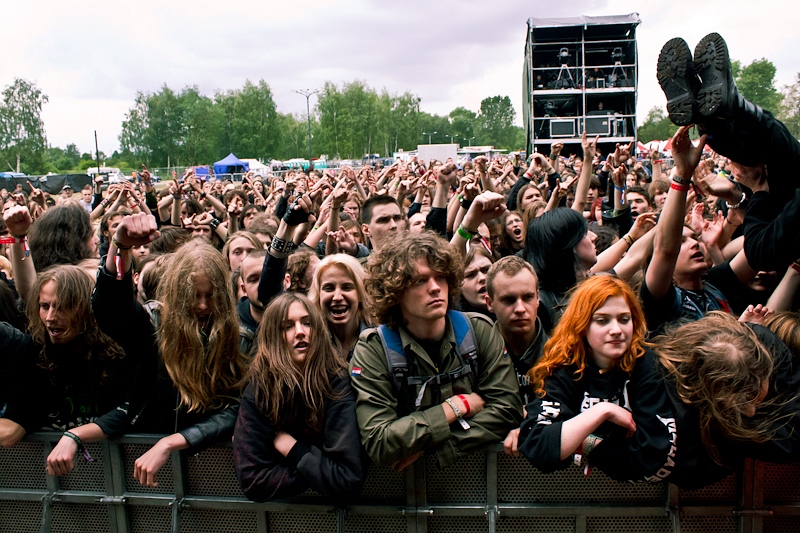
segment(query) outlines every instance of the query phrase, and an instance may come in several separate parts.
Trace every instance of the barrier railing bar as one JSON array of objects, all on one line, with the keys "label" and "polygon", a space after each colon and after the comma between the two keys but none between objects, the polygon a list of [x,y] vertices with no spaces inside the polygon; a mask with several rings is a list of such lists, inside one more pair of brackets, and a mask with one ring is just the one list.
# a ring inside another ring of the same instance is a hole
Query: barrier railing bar
[{"label": "barrier railing bar", "polygon": [[[501,516],[623,516],[627,517],[646,516],[665,516],[666,512],[662,506],[619,506],[579,504],[569,505],[535,504],[507,504],[501,503],[497,505]],[[730,515],[735,507],[726,507],[722,514]],[[437,514],[441,514],[440,506],[432,506]]]},{"label": "barrier railing bar", "polygon": [[740,506],[740,511],[737,515],[738,529],[739,533],[753,533],[753,516],[740,512],[752,508],[753,504],[754,474],[753,461],[745,461],[743,467],[741,474],[737,476],[737,489],[738,499]]},{"label": "barrier railing bar", "polygon": [[682,533],[681,514],[681,510],[679,506],[679,496],[680,492],[678,487],[670,483],[667,488],[667,508],[666,510],[671,522],[673,533]]},{"label": "barrier railing bar", "polygon": [[[53,516],[53,494],[60,489],[59,477],[46,475],[46,487],[49,493],[43,497],[43,512],[41,529],[41,533],[49,533],[51,529]],[[43,448],[43,458],[45,462],[53,447],[52,440],[44,441]]]},{"label": "barrier railing bar", "polygon": [[575,533],[586,533],[587,529],[587,521],[586,516],[575,516]]},{"label": "barrier railing bar", "polygon": [[767,508],[773,516],[800,516],[800,504],[786,504],[782,505],[769,505]]},{"label": "barrier railing bar", "polygon": [[[122,444],[154,444],[161,435],[129,435],[117,440],[100,443],[103,474],[103,487],[82,492],[79,477],[70,482],[68,490],[62,490],[59,478],[45,475],[45,489],[18,489],[0,488],[0,502],[42,502],[41,531],[48,532],[54,527],[54,505],[87,504],[108,506],[109,531],[128,532],[131,527],[128,511],[135,506],[172,507],[172,530],[178,532],[181,525],[181,510],[185,507],[201,509],[254,512],[259,533],[269,532],[271,517],[266,513],[335,514],[337,532],[344,532],[350,516],[404,516],[409,533],[428,533],[428,516],[447,517],[485,517],[487,531],[494,533],[500,516],[573,518],[576,531],[585,531],[589,517],[670,517],[673,531],[681,533],[683,518],[726,517],[734,519],[739,533],[764,533],[765,516],[800,516],[800,502],[793,502],[790,494],[786,494],[787,503],[765,504],[766,464],[748,460],[737,474],[734,492],[716,504],[716,498],[698,501],[694,495],[683,496],[677,487],[664,484],[663,493],[650,489],[644,505],[634,501],[609,502],[575,499],[575,503],[519,502],[499,503],[498,466],[502,445],[498,444],[486,449],[485,467],[486,497],[479,502],[463,503],[432,503],[428,502],[427,463],[424,457],[408,467],[405,473],[405,505],[398,505],[397,498],[366,498],[352,506],[342,506],[320,497],[304,501],[285,500],[261,503],[250,502],[241,496],[215,496],[187,495],[187,455],[176,452],[170,457],[174,487],[173,492],[128,492],[125,479],[127,474],[123,458]],[[42,463],[62,436],[58,433],[39,433],[28,436],[28,441],[42,442]],[[224,443],[219,447],[230,448],[230,443]]]},{"label": "barrier railing bar", "polygon": [[487,498],[487,504],[485,512],[488,523],[488,533],[496,533],[496,524],[499,512],[498,505],[498,457],[497,453],[486,453],[486,476]]},{"label": "barrier railing bar", "polygon": [[172,529],[173,533],[180,533],[181,529],[180,525],[181,521],[181,510],[184,505],[185,492],[184,477],[184,462],[179,451],[173,451],[171,454],[171,462],[172,466],[175,495],[175,500],[172,504]]},{"label": "barrier railing bar", "polygon": [[[765,477],[766,471],[764,463],[760,461],[753,461],[754,474],[753,495],[752,507],[755,509],[764,510]],[[764,525],[764,521],[763,517],[772,515],[771,511],[766,510],[767,514],[760,514],[753,517],[753,533],[763,533]]]},{"label": "barrier railing bar", "polygon": [[262,511],[257,513],[257,529],[258,533],[269,533],[269,525],[268,516],[266,511]]},{"label": "barrier railing bar", "polygon": [[43,497],[47,496],[49,494],[47,491],[26,489],[0,489],[0,501],[41,501]]},{"label": "barrier railing bar", "polygon": [[116,448],[116,444],[112,443],[107,439],[100,443],[101,447],[103,465],[104,483],[105,490],[108,495],[101,503],[105,503],[110,504],[108,508],[108,514],[110,529],[111,533],[127,533],[129,530],[127,523],[127,517],[124,505],[125,500],[116,486],[115,479],[116,472],[123,473],[122,469],[118,467],[115,469],[113,453],[111,448]]}]

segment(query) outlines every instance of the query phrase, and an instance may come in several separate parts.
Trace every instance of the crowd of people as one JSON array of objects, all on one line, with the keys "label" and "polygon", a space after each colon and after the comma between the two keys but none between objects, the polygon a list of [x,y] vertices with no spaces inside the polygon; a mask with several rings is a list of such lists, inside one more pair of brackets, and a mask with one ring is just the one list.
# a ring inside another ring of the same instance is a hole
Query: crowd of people
[{"label": "crowd of people", "polygon": [[[724,40],[712,33],[692,53],[682,38],[667,42],[659,58],[658,74],[673,122],[681,126],[672,140],[672,166],[656,152],[637,159],[631,143],[600,155],[596,139],[582,138],[582,154],[561,155],[565,146],[554,142],[549,156],[478,158],[468,162],[411,160],[377,168],[293,171],[281,177],[246,174],[241,184],[201,179],[189,172],[158,192],[144,167],[141,184],[104,185],[100,177],[75,200],[71,189],[52,201],[36,187],[4,193],[0,266],[0,444],[8,448],[42,427],[63,433],[44,465],[51,476],[67,475],[79,460],[92,460],[84,444],[132,432],[164,435],[134,463],[134,476],[142,485],[157,487],[159,472],[175,450],[195,453],[216,442],[233,439],[234,465],[245,496],[259,502],[312,490],[341,501],[356,497],[371,462],[401,471],[427,454],[441,469],[478,450],[502,441],[507,454],[522,454],[543,473],[579,464],[588,476],[594,466],[619,481],[668,482],[695,488],[720,480],[747,458],[791,463],[800,449],[800,315],[795,313],[800,274],[800,197],[783,168],[796,161],[800,146],[771,114],[750,104],[735,90]],[[701,136],[692,143],[689,125],[699,125]]]}]

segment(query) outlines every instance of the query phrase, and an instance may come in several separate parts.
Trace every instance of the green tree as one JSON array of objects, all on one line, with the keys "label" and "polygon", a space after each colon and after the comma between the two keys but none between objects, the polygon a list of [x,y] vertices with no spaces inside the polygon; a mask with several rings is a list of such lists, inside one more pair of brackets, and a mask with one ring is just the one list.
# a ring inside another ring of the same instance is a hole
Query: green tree
[{"label": "green tree", "polygon": [[474,112],[463,107],[458,107],[451,111],[449,115],[452,131],[452,135],[456,136],[462,145],[467,146],[471,138],[475,137],[475,132],[477,125],[477,114]]},{"label": "green tree", "polygon": [[360,158],[364,155],[383,148],[385,136],[381,136],[378,128],[381,117],[381,108],[378,95],[375,90],[367,86],[363,81],[357,80],[343,85],[341,89],[328,81],[319,95],[316,110],[319,116],[319,134],[314,143],[315,152],[333,154],[346,159]]},{"label": "green tree", "polygon": [[[450,143],[448,135],[453,135],[452,128],[449,117],[420,112],[419,122],[420,128],[417,140],[417,144],[440,143]],[[431,133],[434,135],[427,135]]]},{"label": "green tree", "polygon": [[478,118],[478,141],[482,144],[492,145],[503,148],[513,148],[519,136],[514,128],[514,121],[516,117],[516,113],[508,96],[495,96],[483,99],[480,108],[480,114]]},{"label": "green tree", "polygon": [[77,169],[81,156],[75,144],[68,144],[65,150],[59,147],[48,147],[44,154],[44,172],[64,172]]},{"label": "green tree", "polygon": [[281,143],[280,138],[281,134],[280,121],[269,85],[262,79],[257,85],[247,80],[242,89],[216,94],[215,101],[222,108],[225,144],[228,152],[238,152],[240,157],[268,158],[274,156]]},{"label": "green tree", "polygon": [[119,136],[120,145],[124,152],[132,153],[137,160],[143,162],[148,165],[152,165],[152,152],[145,137],[148,126],[148,95],[140,91],[136,95],[133,107],[126,113],[126,117],[122,124],[121,132]]},{"label": "green tree", "polygon": [[185,136],[186,125],[183,119],[183,110],[178,95],[165,84],[160,92],[147,96],[147,126],[144,137],[146,143],[148,147],[154,164],[158,166],[171,166],[180,164],[182,141]]},{"label": "green tree", "polygon": [[754,61],[741,69],[735,77],[737,88],[740,93],[751,102],[765,109],[775,112],[779,110],[783,96],[778,90],[775,85],[776,68],[772,62],[763,58]]},{"label": "green tree", "polygon": [[185,126],[185,136],[182,140],[181,150],[182,160],[186,165],[194,165],[206,163],[217,160],[225,149],[223,145],[224,133],[224,113],[220,106],[215,105],[212,99],[199,93],[197,86],[184,88],[179,98],[182,111],[182,119]]},{"label": "green tree", "polygon": [[779,117],[784,123],[795,138],[800,138],[800,73],[797,73],[795,81],[793,84],[785,86],[783,92],[783,103],[779,113]]},{"label": "green tree", "polygon": [[3,100],[0,106],[0,152],[6,165],[13,171],[20,172],[24,170],[32,173],[43,167],[45,150],[47,145],[45,130],[41,115],[42,108],[49,98],[32,82],[17,77],[13,83],[5,88],[3,92]]},{"label": "green tree", "polygon": [[649,111],[645,121],[641,123],[637,130],[637,136],[639,141],[643,143],[647,143],[654,140],[665,140],[671,138],[678,129],[670,120],[666,114],[665,110],[659,106],[655,106]]}]

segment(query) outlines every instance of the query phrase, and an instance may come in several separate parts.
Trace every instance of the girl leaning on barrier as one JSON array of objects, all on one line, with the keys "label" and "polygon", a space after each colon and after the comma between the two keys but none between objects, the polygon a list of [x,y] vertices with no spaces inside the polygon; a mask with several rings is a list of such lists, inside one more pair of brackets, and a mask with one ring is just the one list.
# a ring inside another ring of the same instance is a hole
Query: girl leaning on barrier
[{"label": "girl leaning on barrier", "polygon": [[636,448],[634,440],[612,436],[592,453],[590,460],[612,478],[622,480],[667,481],[683,488],[699,488],[715,482],[734,471],[745,457],[780,463],[798,461],[800,418],[800,367],[788,348],[770,331],[759,325],[742,323],[726,313],[712,311],[708,316],[671,329],[664,335],[655,339],[655,358],[639,362],[629,385],[632,389],[650,388],[650,396],[630,397],[630,405],[638,431],[643,421],[656,419],[663,428],[652,433],[649,454]]},{"label": "girl leaning on barrier", "polygon": [[595,447],[602,447],[604,438],[615,433],[634,438],[642,447],[647,446],[650,427],[637,424],[628,408],[631,396],[649,394],[647,389],[635,390],[628,386],[642,358],[652,356],[646,349],[644,340],[646,329],[643,312],[636,296],[625,282],[608,275],[598,275],[585,280],[575,289],[560,321],[545,346],[542,358],[529,372],[529,377],[538,397],[527,406],[527,416],[521,426],[519,450],[536,467],[546,473],[568,466],[571,461],[582,464]]},{"label": "girl leaning on barrier", "polygon": [[106,258],[98,275],[92,306],[102,328],[114,339],[126,339],[138,344],[142,360],[136,374],[137,383],[127,409],[130,420],[129,432],[168,434],[134,462],[134,477],[145,486],[157,486],[156,476],[174,451],[188,449],[196,452],[220,439],[231,438],[247,368],[247,358],[239,352],[239,323],[227,265],[222,254],[199,238],[182,245],[168,262],[156,296],[159,306],[153,320],[136,300],[132,280],[131,246],[152,242],[158,235],[154,217],[138,214],[125,217],[118,227]]},{"label": "girl leaning on barrier", "polygon": [[598,467],[611,478],[621,481],[669,482],[688,489],[704,487],[730,474],[746,457],[775,462],[796,462],[800,441],[800,366],[786,346],[764,327],[739,322],[729,314],[713,312],[703,319],[682,325],[657,338],[651,349],[642,342],[645,330],[641,306],[625,283],[609,276],[595,276],[578,286],[541,359],[531,371],[531,381],[542,395],[528,406],[528,415],[521,428],[519,449],[538,469],[547,472],[566,466],[571,455],[576,463]]},{"label": "girl leaning on barrier", "polygon": [[309,487],[324,495],[341,500],[357,495],[366,475],[355,412],[355,402],[344,359],[333,346],[321,310],[300,293],[284,293],[270,302],[258,331],[257,352],[253,359],[234,434],[234,464],[244,494],[251,500],[260,502],[302,493]]}]

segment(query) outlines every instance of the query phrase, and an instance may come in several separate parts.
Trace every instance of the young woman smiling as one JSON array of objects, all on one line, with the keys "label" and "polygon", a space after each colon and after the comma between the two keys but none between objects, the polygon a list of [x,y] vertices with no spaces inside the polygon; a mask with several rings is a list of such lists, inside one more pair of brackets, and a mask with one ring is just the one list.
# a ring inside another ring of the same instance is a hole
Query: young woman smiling
[{"label": "young woman smiling", "polygon": [[367,300],[363,281],[365,273],[358,260],[346,254],[336,254],[325,257],[315,270],[308,296],[311,301],[321,310],[335,345],[345,357],[349,361],[360,333],[368,325]]}]

